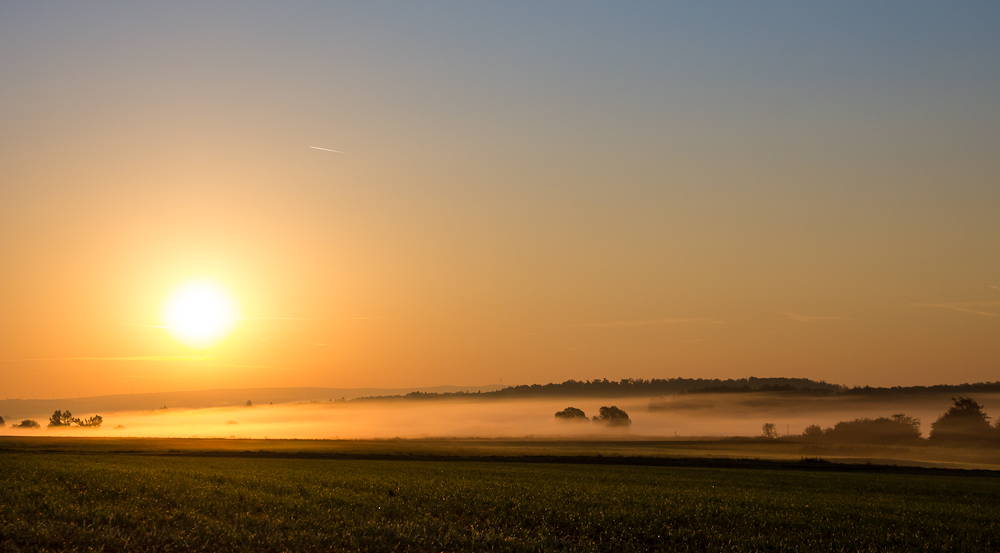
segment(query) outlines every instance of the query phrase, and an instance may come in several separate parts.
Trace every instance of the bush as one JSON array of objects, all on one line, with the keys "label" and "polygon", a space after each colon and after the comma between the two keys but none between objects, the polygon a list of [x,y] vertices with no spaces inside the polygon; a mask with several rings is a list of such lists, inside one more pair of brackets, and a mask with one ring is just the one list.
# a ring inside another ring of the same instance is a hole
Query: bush
[{"label": "bush", "polygon": [[555,417],[566,420],[582,421],[586,421],[587,417],[583,411],[574,407],[567,407],[566,409],[555,413]]},{"label": "bush", "polygon": [[19,428],[39,428],[40,424],[34,420],[26,419],[12,427]]},{"label": "bush", "polygon": [[626,412],[614,406],[602,406],[599,411],[600,414],[592,419],[594,423],[602,423],[611,426],[630,426],[632,422]]},{"label": "bush", "polygon": [[865,418],[839,422],[832,428],[826,430],[823,435],[828,440],[837,442],[867,444],[895,444],[909,442],[920,439],[920,420],[901,414],[895,414],[891,418],[881,417],[873,419]]}]

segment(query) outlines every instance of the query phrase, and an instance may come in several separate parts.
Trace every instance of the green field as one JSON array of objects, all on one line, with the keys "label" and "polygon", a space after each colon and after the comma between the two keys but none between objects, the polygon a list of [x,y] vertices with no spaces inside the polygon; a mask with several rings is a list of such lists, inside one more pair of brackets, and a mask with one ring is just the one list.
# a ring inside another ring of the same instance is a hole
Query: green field
[{"label": "green field", "polygon": [[207,551],[294,551],[327,550],[422,551],[1000,551],[1000,478],[992,476],[669,467],[506,462],[309,459],[112,454],[16,453],[0,452],[0,550]]}]

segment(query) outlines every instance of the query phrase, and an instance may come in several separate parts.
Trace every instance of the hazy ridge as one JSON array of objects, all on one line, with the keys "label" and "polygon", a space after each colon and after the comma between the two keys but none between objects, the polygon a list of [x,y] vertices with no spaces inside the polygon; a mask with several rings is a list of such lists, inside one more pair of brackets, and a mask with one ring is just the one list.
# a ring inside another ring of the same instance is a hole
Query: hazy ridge
[{"label": "hazy ridge", "polygon": [[76,413],[113,412],[154,410],[163,407],[193,409],[236,406],[243,405],[249,400],[255,404],[307,402],[312,401],[330,401],[342,398],[349,400],[361,397],[400,395],[415,392],[435,394],[451,394],[459,392],[492,391],[498,389],[497,385],[484,386],[437,386],[433,387],[385,389],[381,388],[334,388],[312,387],[264,388],[236,388],[132,394],[122,394],[76,398],[34,399],[0,399],[0,415],[9,421],[17,418],[46,417],[56,410],[69,410]]},{"label": "hazy ridge", "polygon": [[668,379],[572,380],[556,383],[507,386],[444,386],[399,388],[327,388],[323,387],[237,388],[96,396],[76,398],[32,399],[0,399],[0,415],[10,421],[17,418],[47,416],[57,409],[81,413],[140,411],[156,410],[162,407],[189,409],[240,406],[249,401],[256,405],[304,402],[327,402],[339,400],[369,402],[392,401],[465,399],[504,400],[554,398],[629,398],[707,394],[774,393],[781,395],[790,395],[877,399],[956,395],[980,393],[1000,393],[1000,382],[967,383],[952,385],[877,387],[852,387],[804,378],[769,377],[765,378],[749,377],[738,379],[672,378]]}]

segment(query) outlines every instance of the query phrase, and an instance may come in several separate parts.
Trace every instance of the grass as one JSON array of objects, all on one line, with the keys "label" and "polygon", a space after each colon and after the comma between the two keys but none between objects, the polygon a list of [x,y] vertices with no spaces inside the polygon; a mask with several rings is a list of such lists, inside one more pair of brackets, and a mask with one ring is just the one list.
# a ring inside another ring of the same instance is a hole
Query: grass
[{"label": "grass", "polygon": [[110,454],[1,453],[0,462],[0,550],[206,551],[706,551],[1000,551],[1000,478],[989,477],[601,465],[189,457]]}]

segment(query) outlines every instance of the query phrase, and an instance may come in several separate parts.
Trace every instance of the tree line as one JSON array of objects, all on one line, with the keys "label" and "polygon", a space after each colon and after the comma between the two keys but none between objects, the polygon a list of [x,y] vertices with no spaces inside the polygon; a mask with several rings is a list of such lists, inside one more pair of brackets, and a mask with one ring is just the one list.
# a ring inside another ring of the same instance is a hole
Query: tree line
[{"label": "tree line", "polygon": [[[99,414],[85,419],[74,417],[70,411],[66,411],[56,410],[49,419],[47,427],[91,427],[95,428],[100,427],[103,423],[103,419]],[[11,425],[14,428],[39,428],[40,424],[36,421],[31,419],[24,419],[19,423]],[[0,416],[0,427],[5,424],[3,418]]]},{"label": "tree line", "polygon": [[[901,445],[923,443],[919,419],[896,413],[890,417],[863,418],[840,422],[826,429],[814,424],[805,429],[800,437],[810,441],[857,444]],[[932,444],[946,446],[1000,446],[1000,419],[990,423],[990,418],[979,403],[968,397],[952,398],[953,405],[932,424],[927,441]],[[778,438],[773,423],[766,423],[763,428],[762,436],[766,438]]]},{"label": "tree line", "polygon": [[87,419],[82,420],[72,416],[71,411],[64,411],[56,410],[49,420],[49,427],[67,426],[92,427],[100,427],[103,422],[103,418],[99,415],[95,415]]},{"label": "tree line", "polygon": [[[897,387],[851,387],[803,378],[767,378],[749,377],[737,379],[716,379],[694,378],[644,379],[625,378],[618,380],[601,379],[587,380],[569,380],[559,383],[508,386],[498,390],[470,392],[413,392],[403,395],[361,397],[350,401],[395,400],[427,400],[457,398],[506,399],[544,397],[614,397],[657,396],[683,394],[727,394],[770,392],[818,396],[900,396],[944,393],[967,394],[989,392],[1000,392],[1000,381],[946,385]],[[651,405],[651,409],[656,410],[656,406]]]}]

